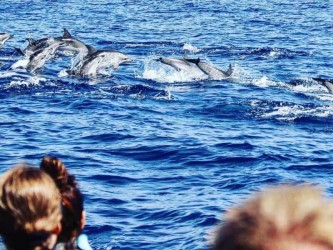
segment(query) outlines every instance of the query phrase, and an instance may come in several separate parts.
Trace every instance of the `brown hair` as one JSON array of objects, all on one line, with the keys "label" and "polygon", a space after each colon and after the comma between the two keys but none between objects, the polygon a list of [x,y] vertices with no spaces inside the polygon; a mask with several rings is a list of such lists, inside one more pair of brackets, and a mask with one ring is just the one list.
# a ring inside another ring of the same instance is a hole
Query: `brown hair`
[{"label": "brown hair", "polygon": [[242,205],[227,212],[225,222],[217,229],[213,238],[212,245],[212,250],[276,250],[299,249],[323,249],[333,249],[333,203],[323,198],[321,191],[311,186],[280,186],[282,187],[273,188],[261,193],[247,201]]},{"label": "brown hair", "polygon": [[50,157],[46,156],[48,157],[44,157],[40,165],[40,168],[52,177],[58,188],[61,194],[62,211],[63,215],[62,224],[62,230],[57,241],[67,243],[66,249],[71,249],[73,242],[78,236],[82,230],[83,197],[78,187],[74,176],[69,174],[65,166],[60,159],[54,157]]},{"label": "brown hair", "polygon": [[60,198],[60,194],[51,178],[39,169],[24,165],[13,168],[0,177],[0,233],[3,237],[6,245],[9,249],[48,249],[49,238],[60,225],[61,215]]}]

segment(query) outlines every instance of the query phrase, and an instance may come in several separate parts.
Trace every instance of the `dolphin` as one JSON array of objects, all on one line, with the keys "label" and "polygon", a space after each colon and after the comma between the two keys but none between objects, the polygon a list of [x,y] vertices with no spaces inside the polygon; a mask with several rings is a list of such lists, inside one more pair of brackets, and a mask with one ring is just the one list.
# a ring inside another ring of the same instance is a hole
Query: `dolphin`
[{"label": "dolphin", "polygon": [[62,37],[59,37],[55,38],[55,40],[65,42],[66,45],[62,46],[60,49],[60,50],[65,51],[71,51],[79,53],[82,57],[82,58],[88,54],[89,52],[89,50],[86,44],[79,40],[72,37],[72,36],[66,28],[64,28],[64,32]]},{"label": "dolphin", "polygon": [[28,45],[23,51],[24,55],[29,56],[38,51],[43,50],[53,43],[56,42],[63,42],[64,44],[60,49],[60,50],[65,51],[69,51],[76,52],[80,54],[82,58],[88,54],[89,50],[85,44],[79,40],[72,37],[68,30],[65,27],[64,30],[63,36],[59,37],[44,38],[37,40],[30,38],[25,39],[28,41]]},{"label": "dolphin", "polygon": [[226,71],[221,70],[208,63],[204,62],[202,62],[200,58],[196,59],[189,59],[185,58],[186,61],[194,64],[197,65],[198,68],[207,75],[208,75],[210,79],[215,80],[221,80],[231,76],[234,70],[230,63],[228,70]]},{"label": "dolphin", "polygon": [[36,52],[39,51],[43,50],[53,43],[56,40],[53,38],[44,38],[37,40],[30,38],[26,38],[26,39],[28,42],[28,46],[22,51],[23,55],[29,57]]},{"label": "dolphin", "polygon": [[[59,50],[65,52],[65,54],[63,55],[69,56],[73,56],[75,55],[74,59],[72,59],[72,71],[75,70],[79,69],[82,65],[88,54],[91,54],[96,51],[96,49],[89,45],[87,45],[81,41],[72,37],[72,36],[66,28],[64,28],[64,32],[62,37],[55,38],[57,39],[55,40],[61,41],[65,43],[65,45],[60,47]],[[71,53],[66,53],[69,52]]]},{"label": "dolphin", "polygon": [[67,71],[70,75],[91,76],[95,76],[100,71],[107,68],[112,67],[113,70],[117,70],[120,64],[128,63],[133,61],[129,56],[121,52],[112,50],[99,50],[93,51],[92,46],[90,48],[92,52],[86,56],[84,60],[81,64],[77,69]]},{"label": "dolphin", "polygon": [[36,70],[42,68],[46,62],[47,60],[51,59],[54,54],[56,51],[60,46],[64,46],[64,43],[59,41],[55,41],[49,45],[45,49],[39,50],[35,52],[29,57],[29,61],[27,65],[26,64],[26,69],[32,73],[35,73]]},{"label": "dolphin", "polygon": [[326,87],[329,92],[329,93],[333,94],[333,81],[332,79],[330,80],[325,79],[321,78],[311,78],[315,81],[325,87]]},{"label": "dolphin", "polygon": [[0,33],[0,49],[4,43],[9,39],[13,37],[13,35],[6,33]]},{"label": "dolphin", "polygon": [[15,48],[16,52],[17,52],[22,56],[25,58],[19,60],[12,65],[11,64],[11,69],[23,68],[27,68],[28,65],[30,61],[30,57],[34,54],[37,55],[38,52],[42,52],[44,50],[53,43],[56,41],[52,38],[44,38],[37,40],[30,38],[26,38],[27,42],[28,40],[28,44],[27,46],[23,51],[19,48]]},{"label": "dolphin", "polygon": [[[162,63],[170,66],[176,70],[177,71],[182,71],[194,73],[194,71],[198,71],[198,67],[194,64],[190,62],[183,58],[182,59],[172,58],[163,58],[161,57],[158,59],[155,60],[158,61]],[[200,70],[199,71],[199,73],[202,73]]]}]

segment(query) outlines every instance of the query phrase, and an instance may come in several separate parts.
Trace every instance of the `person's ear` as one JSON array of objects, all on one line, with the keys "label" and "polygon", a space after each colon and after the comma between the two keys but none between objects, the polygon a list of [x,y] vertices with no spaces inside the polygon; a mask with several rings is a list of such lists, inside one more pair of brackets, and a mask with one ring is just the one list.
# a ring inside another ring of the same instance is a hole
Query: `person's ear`
[{"label": "person's ear", "polygon": [[86,215],[85,211],[82,211],[81,224],[81,230],[84,228],[86,219]]}]

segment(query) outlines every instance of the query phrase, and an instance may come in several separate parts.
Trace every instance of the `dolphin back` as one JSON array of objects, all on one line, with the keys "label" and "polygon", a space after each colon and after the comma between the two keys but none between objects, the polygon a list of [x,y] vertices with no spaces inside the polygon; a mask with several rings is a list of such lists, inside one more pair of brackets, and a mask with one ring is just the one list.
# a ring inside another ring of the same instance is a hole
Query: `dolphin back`
[{"label": "dolphin back", "polygon": [[185,58],[184,58],[186,61],[191,63],[198,64],[200,62],[200,58],[195,59]]},{"label": "dolphin back", "polygon": [[230,63],[229,68],[226,72],[217,68],[210,64],[203,62],[199,62],[197,65],[200,69],[212,79],[215,80],[221,80],[225,78],[230,77],[234,70]]}]

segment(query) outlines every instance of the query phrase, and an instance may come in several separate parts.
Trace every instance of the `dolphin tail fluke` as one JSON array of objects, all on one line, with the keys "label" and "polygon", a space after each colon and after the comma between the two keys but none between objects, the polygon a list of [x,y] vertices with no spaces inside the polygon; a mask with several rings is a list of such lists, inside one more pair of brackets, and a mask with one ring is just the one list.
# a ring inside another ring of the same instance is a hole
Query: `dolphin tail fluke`
[{"label": "dolphin tail fluke", "polygon": [[64,27],[64,32],[63,37],[66,38],[71,38],[72,37],[68,30],[65,28]]},{"label": "dolphin tail fluke", "polygon": [[232,75],[234,71],[234,66],[233,68],[231,64],[229,64],[229,67],[226,73],[227,73],[228,76],[231,76]]},{"label": "dolphin tail fluke", "polygon": [[14,47],[14,48],[20,55],[25,56],[25,55],[21,49],[19,48]]}]

